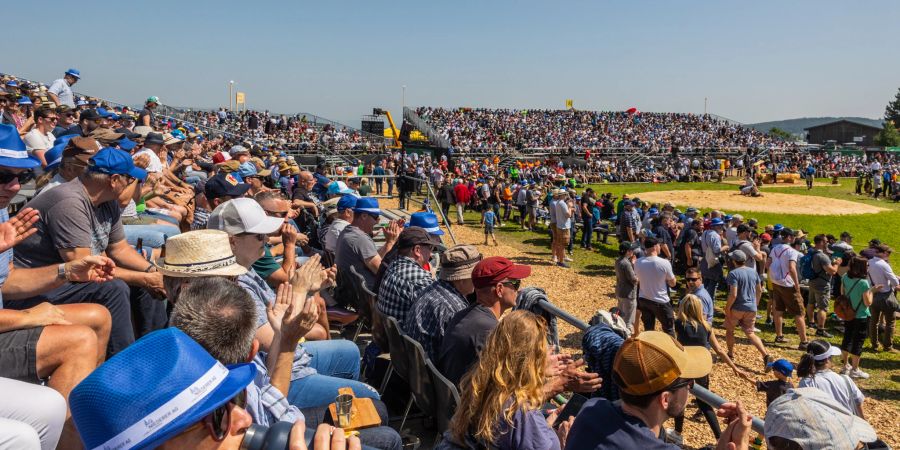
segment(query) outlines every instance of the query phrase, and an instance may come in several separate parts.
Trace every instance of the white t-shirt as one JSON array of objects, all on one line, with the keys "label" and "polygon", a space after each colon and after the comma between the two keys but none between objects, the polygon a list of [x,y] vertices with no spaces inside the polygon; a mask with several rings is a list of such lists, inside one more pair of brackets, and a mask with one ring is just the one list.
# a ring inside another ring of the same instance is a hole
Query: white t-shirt
[{"label": "white t-shirt", "polygon": [[798,387],[814,387],[830,395],[834,400],[847,408],[851,413],[855,414],[857,405],[861,404],[865,398],[863,394],[853,381],[845,375],[844,376],[827,369],[822,371],[817,372],[814,377],[809,377],[803,378],[798,382]]},{"label": "white t-shirt", "polygon": [[668,293],[668,287],[667,280],[675,278],[671,264],[668,260],[655,256],[650,256],[638,259],[635,264],[635,271],[639,280],[639,297],[661,303],[667,303],[670,301]]},{"label": "white t-shirt", "polygon": [[145,170],[151,173],[158,173],[163,171],[163,165],[159,157],[152,150],[148,148],[144,148],[138,152],[133,155],[133,159],[134,158],[140,155],[145,154],[149,156],[150,162]]},{"label": "white t-shirt", "polygon": [[557,200],[554,206],[555,208],[555,216],[556,224],[559,229],[568,230],[571,226],[571,216],[569,208],[567,202],[564,200]]},{"label": "white t-shirt", "polygon": [[47,150],[53,147],[53,143],[56,137],[50,132],[43,134],[36,128],[34,128],[25,135],[24,142],[26,146],[26,150],[31,153],[35,150]]},{"label": "white t-shirt", "polygon": [[[772,261],[769,271],[769,275],[773,283],[783,287],[794,288],[794,282],[790,275],[790,261],[797,263],[802,255],[787,244],[780,244],[772,248],[769,255]],[[799,267],[796,269],[799,271]]]}]

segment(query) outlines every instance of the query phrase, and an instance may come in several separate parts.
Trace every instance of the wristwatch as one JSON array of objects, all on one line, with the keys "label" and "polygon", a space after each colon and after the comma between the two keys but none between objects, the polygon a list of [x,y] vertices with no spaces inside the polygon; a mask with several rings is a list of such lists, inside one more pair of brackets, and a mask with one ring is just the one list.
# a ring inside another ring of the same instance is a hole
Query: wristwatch
[{"label": "wristwatch", "polygon": [[58,265],[57,279],[61,280],[65,280],[67,279],[66,274],[66,263],[62,263]]}]

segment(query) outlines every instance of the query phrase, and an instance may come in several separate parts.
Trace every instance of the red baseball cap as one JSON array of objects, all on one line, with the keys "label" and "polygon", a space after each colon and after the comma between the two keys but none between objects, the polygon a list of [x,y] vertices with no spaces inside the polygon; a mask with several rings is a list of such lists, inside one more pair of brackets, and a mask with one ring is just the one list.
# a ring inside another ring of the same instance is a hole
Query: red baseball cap
[{"label": "red baseball cap", "polygon": [[215,154],[214,155],[212,159],[214,164],[221,164],[232,159],[230,155],[226,153],[220,151]]},{"label": "red baseball cap", "polygon": [[516,264],[504,257],[494,256],[482,260],[475,266],[472,272],[472,278],[473,284],[476,289],[490,286],[507,279],[523,279],[527,277],[531,274],[531,270],[530,266]]}]

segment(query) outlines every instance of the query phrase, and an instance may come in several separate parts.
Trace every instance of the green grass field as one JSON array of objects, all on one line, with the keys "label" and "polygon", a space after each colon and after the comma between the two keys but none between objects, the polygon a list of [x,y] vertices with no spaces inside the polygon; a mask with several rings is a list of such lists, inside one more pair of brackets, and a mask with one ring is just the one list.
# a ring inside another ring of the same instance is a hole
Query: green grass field
[{"label": "green grass field", "polygon": [[[775,192],[840,199],[876,205],[889,210],[881,213],[852,216],[815,216],[784,213],[780,214],[739,211],[725,211],[730,214],[741,213],[746,218],[756,218],[761,225],[780,223],[795,229],[799,228],[813,235],[820,233],[839,235],[843,231],[848,231],[855,237],[854,246],[858,250],[866,246],[869,239],[876,237],[900,252],[900,235],[897,228],[900,223],[900,204],[887,201],[878,201],[852,194],[856,180],[843,179],[840,185],[817,186],[810,190],[803,188],[764,188],[764,192]],[[868,396],[889,402],[896,408],[900,409],[900,354],[884,352],[873,354],[867,342],[862,358],[861,367],[872,376],[869,380],[857,380]],[[594,243],[594,250],[589,251],[579,248],[581,235],[579,231],[574,247],[574,262],[571,269],[584,275],[614,276],[613,263],[617,255],[617,240],[611,235],[607,245]],[[598,193],[612,192],[616,196],[652,191],[675,190],[737,190],[735,185],[716,183],[667,183],[663,184],[614,184],[590,185]],[[517,223],[507,222],[499,230],[499,234],[508,238],[504,241],[538,257],[550,258],[548,234],[541,225],[538,232],[522,230]],[[757,326],[762,330],[760,336],[768,346],[773,346],[774,328],[766,325],[760,320]],[[794,345],[779,347],[779,352],[795,362],[799,360],[801,354]],[[796,330],[788,319],[784,332],[791,342],[796,342]],[[840,345],[842,335],[834,330],[833,323],[829,321],[828,326],[835,336],[829,340],[832,344]],[[480,216],[474,212],[468,212],[465,217],[468,224],[477,224]],[[900,273],[900,253],[890,261],[895,273]],[[721,292],[716,300],[718,310],[724,308],[725,295]],[[717,313],[716,326],[722,327],[723,316]],[[900,336],[894,336],[895,347],[900,348]],[[817,183],[830,183],[830,180],[822,179]]]}]

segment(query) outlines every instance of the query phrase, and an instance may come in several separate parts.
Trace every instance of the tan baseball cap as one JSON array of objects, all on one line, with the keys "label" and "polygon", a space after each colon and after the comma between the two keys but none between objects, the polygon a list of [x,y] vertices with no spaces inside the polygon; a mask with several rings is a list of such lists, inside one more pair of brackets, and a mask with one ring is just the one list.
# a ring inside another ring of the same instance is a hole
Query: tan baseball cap
[{"label": "tan baseball cap", "polygon": [[627,339],[622,345],[616,355],[613,365],[613,371],[618,376],[620,389],[628,394],[637,395],[649,395],[660,391],[679,379],[697,379],[709,374],[712,367],[712,359],[709,350],[701,346],[683,346],[668,334],[657,331],[645,331],[634,337]]}]

